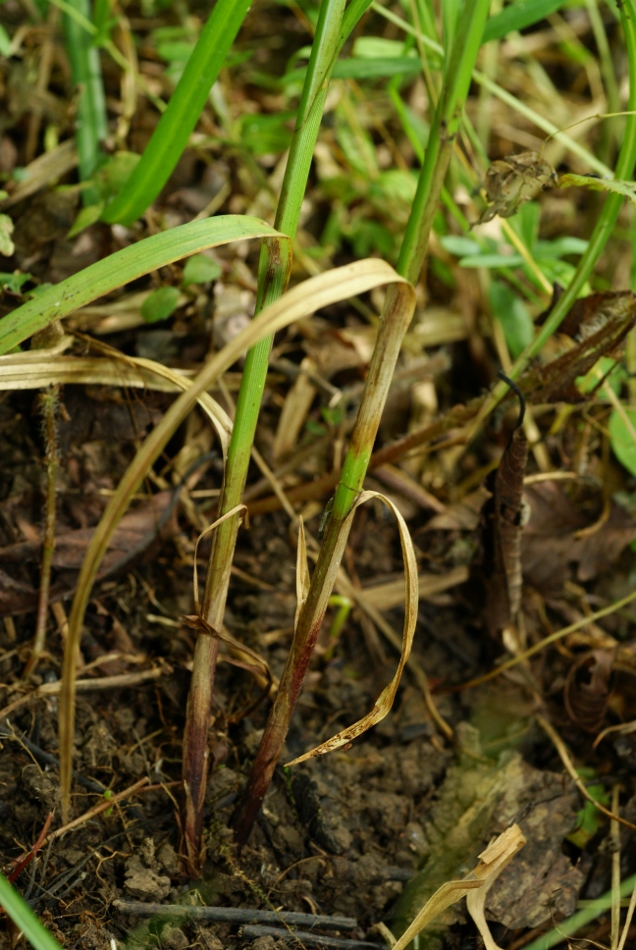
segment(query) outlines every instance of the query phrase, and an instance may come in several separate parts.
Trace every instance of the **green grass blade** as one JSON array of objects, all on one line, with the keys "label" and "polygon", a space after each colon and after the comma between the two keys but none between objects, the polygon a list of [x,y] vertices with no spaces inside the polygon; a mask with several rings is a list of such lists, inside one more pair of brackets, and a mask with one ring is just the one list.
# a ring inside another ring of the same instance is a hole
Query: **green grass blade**
[{"label": "green grass blade", "polygon": [[510,32],[520,30],[528,27],[547,17],[566,4],[566,0],[516,0],[487,21],[483,34],[482,43],[486,43],[492,40],[501,39]]},{"label": "green grass blade", "polygon": [[[78,96],[75,138],[77,147],[80,178],[83,182],[90,178],[96,170],[102,154],[100,144],[107,136],[106,104],[98,49],[92,45],[92,33],[87,30],[84,21],[90,22],[90,0],[71,0],[69,12],[65,12],[62,19],[66,42],[66,49],[70,64],[73,84]],[[91,204],[98,200],[99,196],[94,188],[87,188],[82,195],[84,204]],[[74,11],[81,16],[75,18],[70,11]]]},{"label": "green grass blade", "polygon": [[0,355],[5,354],[35,333],[93,300],[153,270],[210,247],[242,239],[262,237],[278,237],[278,232],[261,220],[253,217],[236,215],[226,215],[189,223],[152,236],[117,252],[46,290],[2,319],[0,323]]},{"label": "green grass blade", "polygon": [[0,873],[0,904],[8,916],[23,933],[27,939],[36,950],[62,950],[61,946],[43,925],[28,905],[16,891],[4,876]]},{"label": "green grass blade", "polygon": [[232,44],[251,4],[251,0],[218,0],[189,59],[181,78],[140,160],[121,192],[104,210],[102,219],[108,223],[131,224],[149,207],[164,186],[187,145],[189,137],[195,127],[213,84],[216,80]]}]

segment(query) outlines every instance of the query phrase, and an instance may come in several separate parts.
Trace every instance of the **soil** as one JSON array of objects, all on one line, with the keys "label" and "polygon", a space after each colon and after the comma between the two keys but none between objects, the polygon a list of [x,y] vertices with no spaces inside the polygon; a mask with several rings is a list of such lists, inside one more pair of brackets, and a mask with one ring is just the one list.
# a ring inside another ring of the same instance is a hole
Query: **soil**
[{"label": "soil", "polygon": [[[585,803],[535,714],[552,720],[599,795],[621,786],[621,816],[636,822],[634,734],[614,734],[594,749],[592,742],[601,729],[634,718],[632,608],[608,618],[590,639],[558,648],[475,689],[461,686],[491,670],[506,645],[479,605],[488,577],[472,572],[472,586],[443,586],[446,575],[468,567],[479,545],[479,513],[484,499],[459,488],[501,456],[511,426],[490,430],[444,483],[437,478],[438,507],[396,494],[415,541],[421,572],[443,583],[421,600],[413,658],[424,671],[449,734],[441,730],[423,696],[420,678],[408,667],[392,714],[348,748],[277,773],[247,847],[236,854],[230,824],[271,705],[258,681],[222,650],[209,733],[210,772],[206,793],[204,870],[200,880],[188,880],[180,859],[181,743],[195,634],[181,618],[192,613],[195,539],[212,517],[222,478],[221,452],[196,414],[167,448],[111,547],[87,613],[79,663],[72,811],[79,824],[55,838],[61,823],[57,761],[58,699],[66,616],[89,537],[136,448],[170,403],[170,394],[98,385],[66,385],[57,395],[56,538],[46,650],[35,672],[23,678],[33,639],[41,557],[45,470],[53,456],[43,437],[42,398],[32,391],[4,391],[0,403],[0,864],[47,927],[66,948],[108,950],[120,944],[171,949],[386,946],[380,924],[400,930],[436,888],[471,871],[489,841],[516,821],[528,842],[488,894],[487,915],[497,943],[513,950],[574,912],[578,900],[604,894],[612,883],[609,825],[593,808],[586,834],[579,835]],[[551,513],[530,523],[526,544],[523,607],[529,644],[577,619],[581,603],[592,610],[624,595],[633,583],[635,527],[627,511],[611,509],[601,534],[572,550],[574,534],[596,523],[603,507],[599,490],[548,496],[536,483],[534,509],[562,513],[557,532]],[[329,633],[336,609],[330,609],[287,740],[283,764],[317,745],[367,713],[397,664],[397,656],[367,614],[355,607],[335,644]],[[255,514],[240,535],[226,618],[227,629],[264,659],[276,681],[283,668],[294,624],[296,540],[285,513]],[[254,299],[255,248],[219,252],[224,278],[194,294],[160,326],[118,323],[104,340],[121,351],[188,368],[199,365],[249,311]],[[118,248],[122,233],[98,223],[71,240],[66,235],[78,209],[77,195],[45,188],[13,206],[15,253],[4,269],[31,273],[33,283],[59,280]],[[257,442],[270,464],[280,408],[289,393],[285,362],[313,358],[333,385],[356,388],[364,374],[363,320],[342,306],[277,340]],[[238,159],[215,157],[205,170],[187,154],[153,212],[175,224],[191,219],[225,175],[233,192],[219,210],[241,212],[257,198]],[[366,589],[402,578],[398,531],[379,505],[360,512],[345,560],[349,577]],[[589,701],[576,692],[582,651],[619,647],[623,660],[589,730]],[[440,387],[440,413],[478,393],[490,364],[473,350],[475,336],[455,349],[453,366]],[[316,406],[294,477],[305,483],[330,471],[341,432]],[[461,901],[440,919],[418,946],[463,950],[483,944]],[[29,112],[21,99],[0,140],[0,158],[8,171],[24,160]],[[410,427],[410,399],[397,386],[380,435],[387,442]],[[556,464],[567,470],[578,450],[572,428],[544,440]],[[635,872],[634,825],[621,831],[621,874]],[[317,535],[325,496],[306,502],[307,528]],[[151,114],[136,119],[134,148],[144,148]],[[227,921],[204,919],[197,907],[241,911]],[[13,948],[25,942],[4,919],[0,945]],[[381,610],[386,623],[399,632],[404,617],[399,605]],[[103,313],[68,322],[78,332],[101,325]],[[197,568],[203,582],[209,539],[198,547]],[[606,942],[607,924],[602,917],[587,936]],[[313,924],[285,922],[288,911],[313,915]],[[352,918],[326,929],[316,915]],[[285,10],[285,44],[296,49],[289,17]],[[310,193],[318,217],[325,214],[325,199]],[[95,351],[78,335],[73,352]],[[4,313],[21,301],[6,290]],[[177,265],[160,276],[179,285]],[[447,302],[433,275],[429,293]],[[225,379],[232,394],[241,365]],[[271,912],[271,921],[254,920],[254,910]],[[261,477],[255,466],[247,485],[253,489]],[[152,288],[150,277],[126,293]],[[6,4],[7,15],[19,20],[17,5]],[[4,77],[19,82],[16,63]],[[195,908],[186,917],[174,906]]]}]

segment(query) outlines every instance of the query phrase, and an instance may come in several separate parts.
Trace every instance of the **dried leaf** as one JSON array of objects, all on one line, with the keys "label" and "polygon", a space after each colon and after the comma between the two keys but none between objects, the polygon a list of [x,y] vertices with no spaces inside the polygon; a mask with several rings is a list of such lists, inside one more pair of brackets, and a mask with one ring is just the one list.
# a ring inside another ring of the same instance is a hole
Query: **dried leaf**
[{"label": "dried leaf", "polygon": [[525,517],[523,494],[523,482],[527,460],[528,446],[523,429],[517,428],[513,433],[494,476],[489,478],[492,496],[486,503],[482,511],[481,530],[482,562],[476,569],[485,592],[484,612],[485,620],[491,635],[498,636],[502,631],[515,623],[520,608],[522,585],[521,556],[521,538]]},{"label": "dried leaf", "polygon": [[337,749],[350,742],[384,718],[392,707],[404,667],[410,655],[417,618],[418,604],[418,585],[417,564],[414,550],[407,525],[396,506],[388,497],[373,491],[364,491],[358,497],[351,511],[347,517],[352,519],[358,507],[373,498],[378,498],[390,508],[397,520],[405,569],[405,617],[403,631],[401,656],[394,676],[376,700],[372,709],[366,716],[317,747],[286,764],[290,766]]},{"label": "dried leaf", "polygon": [[545,188],[555,184],[557,177],[554,168],[535,151],[526,151],[494,161],[488,169],[484,184],[488,200],[493,203],[482,214],[478,223],[484,223],[492,220],[497,214],[501,217],[510,217],[518,211],[520,205],[533,198]]},{"label": "dried leaf", "polygon": [[[589,398],[589,394],[582,394],[575,384],[576,377],[585,376],[601,357],[610,355],[619,347],[632,327],[636,324],[636,295],[628,291],[594,294],[576,301],[561,324],[560,331],[577,341],[577,345],[545,366],[533,366],[519,379],[519,386],[528,400],[535,404],[559,401],[577,403]],[[536,322],[541,323],[550,311],[546,311]]]},{"label": "dried leaf", "polygon": [[588,652],[578,658],[569,671],[564,688],[564,703],[570,719],[587,732],[596,733],[604,720],[611,690],[612,670],[616,651],[597,649]]},{"label": "dried leaf", "polygon": [[[525,495],[529,505],[530,517],[522,538],[522,567],[525,581],[545,595],[559,593],[572,573],[572,565],[577,565],[576,578],[582,582],[588,581],[609,568],[623,550],[636,536],[636,523],[625,509],[611,501],[608,516],[605,520],[598,520],[598,514],[602,509],[602,499],[590,498],[589,493],[571,500],[558,482],[546,481],[526,486]],[[585,529],[597,525],[598,529],[591,531]]]},{"label": "dried leaf", "polygon": [[243,669],[252,674],[263,691],[248,707],[229,717],[229,721],[238,722],[253,711],[270,692],[272,688],[278,686],[265,659],[253,650],[230,635],[225,629],[219,631],[214,628],[199,614],[182,616],[181,620],[183,624],[194,630],[199,634],[213,637],[229,647],[230,655],[222,657],[236,667]]},{"label": "dried leaf", "polygon": [[392,950],[402,950],[433,920],[448,907],[463,896],[467,896],[467,907],[484,941],[487,950],[499,950],[493,939],[485,919],[484,908],[486,895],[499,874],[525,844],[526,840],[516,823],[496,838],[480,856],[480,862],[464,879],[445,883],[435,892],[394,946]]},{"label": "dried leaf", "polygon": [[304,604],[308,594],[310,583],[309,571],[307,558],[306,539],[304,525],[302,518],[299,521],[299,526],[296,569],[296,594],[297,600],[295,616],[295,624],[297,624],[300,612]]}]

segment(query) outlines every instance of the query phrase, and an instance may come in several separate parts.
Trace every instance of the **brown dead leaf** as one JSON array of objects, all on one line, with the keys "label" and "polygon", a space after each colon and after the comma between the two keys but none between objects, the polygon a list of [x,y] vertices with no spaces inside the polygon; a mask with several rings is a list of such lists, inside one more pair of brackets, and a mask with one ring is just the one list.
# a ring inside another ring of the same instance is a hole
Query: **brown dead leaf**
[{"label": "brown dead leaf", "polygon": [[[604,522],[598,522],[598,513],[602,508],[603,500],[582,496],[576,500],[567,496],[558,482],[546,481],[526,486],[525,496],[530,508],[530,517],[523,534],[521,550],[524,580],[545,595],[559,593],[572,573],[572,566],[576,565],[576,579],[581,582],[587,582],[609,568],[623,550],[636,536],[636,523],[626,511],[614,502],[610,503],[609,515]],[[597,523],[598,530],[588,532],[581,530]]]},{"label": "brown dead leaf", "polygon": [[612,672],[615,656],[615,650],[598,649],[587,652],[578,658],[569,671],[564,688],[564,704],[570,719],[586,732],[597,733],[605,717],[611,690]]},{"label": "brown dead leaf", "polygon": [[497,215],[501,217],[510,217],[518,211],[520,205],[533,198],[542,190],[556,183],[557,177],[554,168],[535,151],[530,150],[493,161],[486,174],[484,185],[487,198],[492,204],[482,213],[478,223],[485,223],[491,220]]},{"label": "brown dead leaf", "polygon": [[488,477],[487,486],[492,492],[492,497],[483,505],[480,529],[480,538],[483,555],[481,564],[476,565],[476,573],[483,584],[485,596],[484,615],[488,629],[492,636],[497,636],[504,630],[515,623],[520,608],[522,585],[521,556],[521,537],[524,521],[523,482],[527,460],[528,444],[522,428],[516,427],[496,471]]},{"label": "brown dead leaf", "polygon": [[[113,536],[99,574],[100,579],[121,570],[134,559],[142,555],[166,528],[173,506],[174,492],[164,491],[153,496],[151,500],[123,517]],[[75,571],[80,569],[94,531],[92,527],[65,532],[56,537],[52,563],[53,569]],[[0,615],[35,610],[37,605],[37,591],[26,584],[12,580],[4,571],[0,571]],[[28,541],[7,546],[0,550],[0,564],[21,564],[40,557],[40,544]],[[58,599],[74,589],[68,585],[55,585],[51,591],[51,600]]]},{"label": "brown dead leaf", "polygon": [[[623,342],[627,334],[636,323],[636,295],[628,291],[594,294],[576,301],[561,324],[560,331],[575,340],[578,344],[545,366],[534,365],[519,379],[519,385],[527,399],[534,404],[559,401],[577,403],[589,398],[589,394],[583,395],[574,383],[576,379],[587,374],[601,357],[613,354]],[[543,322],[550,311],[548,310],[538,318],[537,323]],[[559,293],[555,290],[554,305]]]}]

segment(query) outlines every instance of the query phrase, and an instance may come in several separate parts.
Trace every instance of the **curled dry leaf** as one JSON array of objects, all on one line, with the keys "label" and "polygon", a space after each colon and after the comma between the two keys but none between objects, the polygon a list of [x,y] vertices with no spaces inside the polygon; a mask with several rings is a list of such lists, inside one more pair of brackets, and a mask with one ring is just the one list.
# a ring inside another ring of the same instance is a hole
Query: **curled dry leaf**
[{"label": "curled dry leaf", "polygon": [[511,624],[515,624],[521,603],[522,580],[521,561],[521,537],[526,517],[523,496],[523,481],[527,464],[528,444],[522,428],[516,428],[513,433],[490,485],[493,494],[484,507],[484,522],[483,541],[485,552],[485,590],[486,594],[485,613],[486,621],[491,634],[496,635]]},{"label": "curled dry leaf", "polygon": [[535,151],[530,150],[495,161],[491,164],[486,174],[484,185],[487,198],[491,203],[482,214],[478,223],[484,223],[492,220],[497,214],[501,217],[510,217],[518,211],[520,205],[533,198],[542,190],[556,183],[557,176],[553,167]]},{"label": "curled dry leaf", "polygon": [[[575,403],[584,401],[589,398],[589,394],[582,394],[575,384],[576,379],[587,374],[601,357],[613,354],[623,342],[627,334],[636,323],[636,295],[629,291],[597,293],[577,300],[566,316],[560,327],[561,331],[576,341],[576,345],[545,366],[534,365],[519,379],[519,385],[527,399],[534,404],[560,401]],[[537,323],[544,322],[550,310],[537,317]],[[560,290],[556,288],[552,306],[558,298]]]},{"label": "curled dry leaf", "polygon": [[579,657],[569,671],[564,688],[564,703],[570,719],[587,732],[596,733],[601,725],[605,716],[612,685],[612,670],[616,651],[597,649],[588,652]]},{"label": "curled dry leaf", "polygon": [[386,717],[392,706],[404,667],[410,655],[417,618],[418,604],[418,585],[417,564],[414,549],[406,523],[394,503],[384,495],[373,491],[365,491],[360,494],[347,518],[353,519],[355,512],[360,505],[373,498],[378,498],[391,509],[397,520],[405,568],[405,616],[402,641],[402,650],[395,675],[376,700],[372,709],[366,716],[317,747],[286,764],[290,766],[337,749],[350,742]]},{"label": "curled dry leaf", "polygon": [[484,907],[487,894],[495,880],[516,854],[525,845],[526,840],[518,825],[514,824],[498,837],[481,853],[478,865],[462,880],[447,882],[436,891],[394,946],[392,950],[404,950],[413,939],[419,933],[446,908],[463,896],[467,896],[467,908],[479,930],[487,950],[501,950],[492,937],[485,919]]}]

